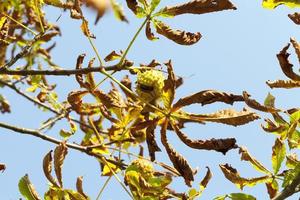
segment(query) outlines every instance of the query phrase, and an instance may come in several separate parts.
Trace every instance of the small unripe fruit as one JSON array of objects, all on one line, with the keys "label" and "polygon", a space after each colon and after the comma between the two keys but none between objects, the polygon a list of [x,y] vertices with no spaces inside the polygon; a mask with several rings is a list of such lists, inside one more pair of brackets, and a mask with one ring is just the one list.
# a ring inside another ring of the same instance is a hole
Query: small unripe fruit
[{"label": "small unripe fruit", "polygon": [[158,99],[162,96],[162,89],[163,91],[165,77],[163,76],[162,72],[155,70],[149,70],[142,72],[138,72],[137,76],[137,80],[136,91],[138,95],[143,101],[148,102],[154,101]]}]

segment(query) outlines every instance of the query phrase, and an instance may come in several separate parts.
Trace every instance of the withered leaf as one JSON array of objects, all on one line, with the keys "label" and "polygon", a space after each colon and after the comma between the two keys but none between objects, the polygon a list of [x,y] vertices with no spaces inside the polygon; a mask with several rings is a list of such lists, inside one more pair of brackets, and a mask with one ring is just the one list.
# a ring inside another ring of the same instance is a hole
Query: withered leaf
[{"label": "withered leaf", "polygon": [[62,168],[65,157],[67,155],[68,151],[68,149],[66,145],[66,141],[62,142],[55,148],[54,153],[54,168],[56,176],[58,180],[60,186],[63,187],[62,176]]},{"label": "withered leaf", "polygon": [[151,161],[154,161],[155,159],[155,152],[160,151],[162,151],[161,150],[157,144],[155,137],[155,132],[154,132],[157,125],[157,121],[151,121],[153,122],[148,123],[148,127],[146,129],[146,140],[148,148],[149,154]]},{"label": "withered leaf", "polygon": [[268,175],[260,177],[252,178],[245,178],[241,177],[236,169],[227,164],[223,165],[219,165],[225,177],[230,181],[235,184],[239,188],[242,190],[244,186],[253,186],[257,184],[257,183],[266,182],[270,178]]},{"label": "withered leaf", "polygon": [[300,87],[300,81],[288,80],[276,80],[274,81],[267,81],[266,83],[269,87],[273,89],[274,88],[283,88],[288,89]]},{"label": "withered leaf", "polygon": [[255,100],[254,99],[250,99],[250,95],[245,91],[244,90],[243,95],[245,102],[249,107],[254,109],[257,110],[265,112],[272,113],[279,112],[280,110],[275,108],[271,106],[266,106],[259,103]]},{"label": "withered leaf", "polygon": [[163,98],[164,104],[166,108],[171,108],[171,106],[173,102],[175,94],[176,84],[176,80],[173,68],[171,61],[170,59],[169,61],[164,64],[167,66],[168,73],[168,77],[164,82],[163,92],[165,93]]},{"label": "withered leaf", "polygon": [[122,7],[119,3],[114,0],[110,0],[111,4],[114,14],[117,19],[128,23],[128,21],[125,15]]},{"label": "withered leaf", "polygon": [[213,174],[212,173],[209,167],[205,167],[207,168],[207,171],[205,176],[201,182],[200,181],[200,185],[204,188],[206,188],[207,185],[211,179]]},{"label": "withered leaf", "polygon": [[281,132],[287,128],[282,124],[280,124],[276,123],[269,119],[265,119],[265,120],[267,124],[266,126],[262,125],[260,126],[262,127],[264,131],[269,132]]},{"label": "withered leaf", "polygon": [[96,36],[90,32],[88,25],[88,21],[86,19],[82,19],[81,29],[85,36],[90,38],[94,38],[95,40]]},{"label": "withered leaf", "polygon": [[87,199],[88,199],[88,196],[84,193],[83,188],[82,184],[83,186],[83,177],[81,176],[77,178],[76,184],[76,188],[79,193]]},{"label": "withered leaf", "polygon": [[239,154],[241,154],[241,160],[248,161],[250,162],[255,169],[266,174],[271,174],[271,172],[267,169],[257,160],[252,156],[250,154],[246,148],[244,147],[240,147],[239,150]]},{"label": "withered leaf", "polygon": [[107,4],[109,4],[107,0],[84,0],[84,3],[85,1],[87,7],[90,7],[97,11],[97,16],[96,18],[95,23],[96,25],[99,20],[105,13],[109,5]]},{"label": "withered leaf", "polygon": [[49,41],[54,37],[61,34],[60,33],[59,31],[53,31],[48,33],[47,33],[40,37],[39,40],[41,41],[48,42]]},{"label": "withered leaf", "polygon": [[236,7],[228,0],[220,0],[216,1],[210,0],[193,0],[191,1],[183,4],[172,6],[168,6],[159,11],[165,15],[172,16],[191,13],[189,14],[201,14],[231,9],[236,10]]},{"label": "withered leaf", "polygon": [[193,171],[185,158],[173,149],[173,148],[168,142],[166,134],[168,124],[168,120],[165,120],[162,126],[161,131],[161,141],[165,148],[171,161],[172,161],[174,167],[180,174],[184,179],[186,184],[186,185],[191,186],[191,185],[194,180],[194,175]]},{"label": "withered leaf", "polygon": [[176,110],[182,107],[193,104],[198,103],[202,105],[210,104],[216,102],[223,102],[228,104],[232,104],[237,101],[244,101],[244,100],[243,96],[239,95],[236,95],[229,93],[222,92],[214,90],[204,90],[186,97],[184,97],[178,100],[173,106]]},{"label": "withered leaf", "polygon": [[32,200],[41,200],[41,199],[38,194],[36,190],[30,180],[28,174],[25,174],[19,181],[18,185],[20,193],[27,199]]},{"label": "withered leaf", "polygon": [[236,111],[233,109],[229,109],[221,110],[215,113],[209,114],[190,114],[189,116],[189,120],[193,121],[201,121],[199,122],[207,121],[221,123],[229,125],[237,126],[245,124],[260,118],[256,113],[252,112],[245,108],[241,111]]},{"label": "withered leaf", "polygon": [[267,190],[269,195],[270,199],[273,199],[276,195],[278,191],[278,184],[276,180],[275,179],[271,181],[266,183]]},{"label": "withered leaf", "polygon": [[192,148],[199,149],[210,150],[214,150],[222,153],[225,154],[230,150],[236,148],[237,148],[236,141],[234,138],[218,139],[213,139],[202,141],[204,140],[193,140],[189,139],[187,135],[185,135],[175,124],[173,127],[177,135],[183,143]]},{"label": "withered leaf", "polygon": [[1,163],[0,164],[0,171],[2,171],[3,172],[6,168],[5,164]]},{"label": "withered leaf", "polygon": [[121,55],[117,53],[115,52],[117,51],[113,51],[105,57],[104,60],[107,62],[115,60],[121,58]]},{"label": "withered leaf", "polygon": [[0,109],[1,113],[10,113],[11,111],[9,102],[7,100],[4,96],[0,94]]},{"label": "withered leaf", "polygon": [[184,45],[190,45],[194,44],[198,42],[202,36],[201,36],[200,32],[195,33],[187,32],[180,30],[174,30],[164,23],[160,21],[156,20],[154,24],[157,32],[158,33],[179,44]]},{"label": "withered leaf", "polygon": [[116,96],[112,96],[111,94],[107,94],[102,91],[98,89],[97,90],[93,90],[95,91],[93,92],[96,97],[100,99],[99,100],[103,105],[109,109],[109,108],[116,107],[120,108],[124,107],[124,103],[120,102],[119,96],[117,99]]},{"label": "withered leaf", "polygon": [[286,166],[289,168],[294,169],[299,162],[300,162],[297,157],[297,154],[295,153],[291,153],[293,154],[290,154],[286,156]]},{"label": "withered leaf", "polygon": [[298,74],[294,73],[293,69],[293,65],[289,62],[288,58],[290,54],[288,52],[287,54],[288,47],[289,49],[290,44],[287,44],[280,52],[277,56],[279,63],[284,74],[289,78],[295,81],[300,81],[300,76]]},{"label": "withered leaf", "polygon": [[300,61],[300,45],[296,40],[296,39],[292,37],[291,36],[290,41],[292,44],[295,50],[295,52],[298,58],[299,63]]},{"label": "withered leaf", "polygon": [[146,36],[148,40],[153,41],[158,39],[160,38],[156,37],[155,36],[151,29],[151,21],[147,21],[146,27],[145,30]]},{"label": "withered leaf", "polygon": [[288,16],[295,24],[300,25],[300,13],[295,12],[294,14],[288,14]]},{"label": "withered leaf", "polygon": [[[87,83],[84,81],[83,76],[83,75],[79,73],[78,72],[75,76],[77,82],[79,83],[80,87],[87,88]],[[83,65],[84,58],[86,55],[87,54],[82,54],[78,56],[77,59],[76,65],[76,69],[81,69],[82,67],[82,63]]]},{"label": "withered leaf", "polygon": [[59,187],[59,185],[52,175],[51,176],[52,168],[52,160],[53,162],[52,154],[52,150],[48,153],[47,153],[43,160],[43,170],[46,177],[54,186]]},{"label": "withered leaf", "polygon": [[126,0],[127,5],[130,10],[135,14],[137,14],[138,4],[139,3],[135,0]]}]

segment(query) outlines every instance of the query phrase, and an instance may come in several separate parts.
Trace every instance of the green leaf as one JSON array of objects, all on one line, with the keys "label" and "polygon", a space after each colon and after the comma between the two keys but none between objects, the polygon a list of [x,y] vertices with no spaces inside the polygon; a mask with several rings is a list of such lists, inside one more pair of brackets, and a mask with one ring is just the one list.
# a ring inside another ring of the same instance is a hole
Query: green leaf
[{"label": "green leaf", "polygon": [[242,193],[232,193],[228,195],[230,196],[229,197],[233,200],[255,200],[257,199],[253,196],[248,194]]},{"label": "green leaf", "polygon": [[294,123],[299,121],[300,117],[300,110],[299,110],[295,112],[290,115],[290,123]]},{"label": "green leaf", "polygon": [[274,173],[275,174],[277,174],[278,173],[282,163],[284,159],[286,154],[286,150],[285,145],[281,140],[277,138],[273,147],[272,148],[272,165]]},{"label": "green leaf", "polygon": [[282,187],[286,187],[286,186],[290,185],[295,178],[295,177],[299,175],[300,171],[300,162],[298,162],[298,163],[295,167],[294,169],[290,170],[285,174],[283,184],[282,182]]},{"label": "green leaf", "polygon": [[68,139],[69,137],[73,135],[72,131],[67,131],[63,129],[61,129],[59,133],[61,137],[65,138],[63,139]]},{"label": "green leaf", "polygon": [[26,200],[41,200],[41,199],[38,195],[34,187],[31,183],[27,174],[25,176],[20,179],[18,185],[20,193],[21,193]]},{"label": "green leaf", "polygon": [[90,198],[87,198],[78,192],[73,190],[64,190],[64,193],[69,196],[71,200],[75,199],[78,200],[87,200]]},{"label": "green leaf", "polygon": [[286,156],[286,166],[289,168],[295,168],[295,167],[299,162],[298,157],[297,159],[297,154],[293,153],[294,154],[290,154]]},{"label": "green leaf", "polygon": [[300,7],[300,2],[297,0],[263,0],[262,4],[263,8],[272,9],[273,9],[280,5],[284,5],[290,8],[295,8]]},{"label": "green leaf", "polygon": [[266,98],[265,97],[264,105],[267,106],[274,107],[275,105],[275,97],[270,93],[269,92]]},{"label": "green leaf", "polygon": [[155,9],[159,4],[161,0],[152,0],[151,3],[151,9],[150,7],[151,12],[155,10]]},{"label": "green leaf", "polygon": [[213,199],[214,200],[225,200],[227,196],[228,195],[221,195],[223,196],[218,196]]},{"label": "green leaf", "polygon": [[198,196],[199,193],[198,192],[195,188],[193,188],[188,191],[188,195],[189,199],[193,199],[197,196]]}]

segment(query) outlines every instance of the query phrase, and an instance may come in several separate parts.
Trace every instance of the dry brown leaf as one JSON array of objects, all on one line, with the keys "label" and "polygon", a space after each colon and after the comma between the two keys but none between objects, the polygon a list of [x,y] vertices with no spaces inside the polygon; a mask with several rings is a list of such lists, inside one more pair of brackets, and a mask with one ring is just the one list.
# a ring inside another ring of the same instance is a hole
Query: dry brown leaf
[{"label": "dry brown leaf", "polygon": [[225,177],[230,181],[235,184],[242,190],[244,186],[249,185],[247,186],[252,186],[258,184],[256,183],[265,182],[269,179],[269,175],[255,178],[244,178],[240,176],[236,169],[227,164],[223,165],[219,165]]},{"label": "dry brown leaf", "polygon": [[201,186],[205,188],[206,188],[207,185],[211,179],[213,175],[209,167],[206,167],[207,169],[206,175],[205,176],[200,183]]},{"label": "dry brown leaf", "polygon": [[267,81],[266,83],[269,87],[273,89],[274,88],[283,88],[288,89],[300,87],[300,81],[288,80],[276,80],[274,81]]},{"label": "dry brown leaf", "polygon": [[173,106],[174,109],[177,110],[182,107],[193,104],[198,103],[202,105],[210,104],[216,102],[223,102],[228,104],[232,104],[237,101],[244,101],[244,100],[243,96],[239,95],[235,95],[230,93],[228,93],[212,90],[204,90],[186,97],[184,97],[178,100]]},{"label": "dry brown leaf", "polygon": [[52,168],[52,160],[53,162],[52,154],[52,150],[48,153],[47,153],[43,160],[43,170],[46,177],[55,187],[59,187],[59,185],[52,175],[51,176]]},{"label": "dry brown leaf", "polygon": [[156,37],[155,36],[151,29],[151,21],[147,21],[146,27],[145,30],[146,35],[147,39],[151,41],[159,39],[160,38]]},{"label": "dry brown leaf", "polygon": [[58,180],[60,186],[63,187],[62,176],[62,168],[65,157],[67,155],[68,151],[68,149],[66,145],[66,141],[62,142],[55,148],[54,153],[54,168],[56,176]]},{"label": "dry brown leaf", "polygon": [[166,15],[174,16],[184,14],[202,14],[219,11],[232,9],[236,11],[236,7],[228,0],[217,0],[219,1],[213,0],[193,0],[191,1],[183,4],[172,6],[168,6],[164,8],[161,12]]},{"label": "dry brown leaf", "polygon": [[262,172],[267,174],[271,174],[271,172],[267,169],[257,160],[251,155],[250,154],[246,148],[242,147],[240,147],[239,150],[239,154],[241,154],[241,160],[248,161],[252,164],[254,168]]},{"label": "dry brown leaf", "polygon": [[195,33],[187,32],[180,30],[174,30],[164,23],[160,21],[156,20],[155,22],[155,26],[157,33],[158,33],[179,44],[184,45],[190,45],[194,44],[198,42],[202,36],[201,36],[200,32]]},{"label": "dry brown leaf", "polygon": [[115,60],[121,58],[121,55],[117,53],[115,52],[117,51],[113,51],[105,57],[104,60],[107,62]]},{"label": "dry brown leaf", "polygon": [[163,90],[165,94],[163,99],[165,107],[167,108],[171,108],[175,95],[176,83],[176,79],[173,68],[171,61],[170,59],[168,62],[164,63],[167,67],[168,73],[168,77],[166,80],[165,78]]},{"label": "dry brown leaf", "polygon": [[290,41],[292,44],[295,50],[295,52],[298,58],[299,63],[300,61],[300,45],[296,40],[296,39],[292,37],[291,36]]},{"label": "dry brown leaf", "polygon": [[280,124],[278,124],[274,122],[269,119],[265,119],[265,120],[267,124],[266,126],[261,125],[261,127],[262,127],[264,131],[269,132],[280,132],[284,130],[285,129],[287,128],[284,125]]},{"label": "dry brown leaf", "polygon": [[88,25],[88,21],[84,19],[82,19],[81,29],[85,36],[91,38],[95,39],[96,37],[95,35],[90,32]]},{"label": "dry brown leaf", "polygon": [[99,112],[100,106],[100,104],[93,104],[83,103],[82,100],[83,96],[84,96],[90,92],[87,91],[74,91],[70,92],[67,99],[73,110],[77,112],[78,114],[85,115],[89,115],[94,114],[98,112]]},{"label": "dry brown leaf", "polygon": [[49,41],[54,37],[61,34],[60,31],[55,31],[57,30],[50,32],[45,34],[39,38],[39,42],[40,41],[48,42]]},{"label": "dry brown leaf", "polygon": [[1,172],[5,171],[6,167],[5,164],[1,163],[0,164],[0,171],[3,171]]},{"label": "dry brown leaf", "polygon": [[124,107],[124,103],[120,102],[120,97],[117,98],[116,96],[112,96],[112,94],[107,94],[102,91],[98,89],[96,90],[94,90],[93,93],[99,100],[103,105],[109,109],[109,108],[116,107],[120,108]]},{"label": "dry brown leaf", "polygon": [[[85,82],[82,74],[79,73],[75,75],[76,81],[79,83],[80,87],[85,88],[89,88],[89,86],[87,82]],[[82,54],[78,56],[77,59],[76,65],[76,69],[81,69],[82,67],[83,62],[86,55],[87,54]]]},{"label": "dry brown leaf", "polygon": [[189,139],[187,135],[186,135],[182,132],[180,130],[175,124],[173,127],[177,135],[183,143],[192,148],[199,149],[209,150],[213,150],[226,154],[229,150],[237,148],[236,141],[234,138],[218,139],[213,139],[202,141],[204,140],[193,140]]},{"label": "dry brown leaf", "polygon": [[288,47],[289,49],[290,44],[287,44],[280,52],[277,56],[279,62],[282,70],[285,75],[289,78],[295,81],[300,81],[300,76],[298,74],[294,73],[293,69],[293,65],[289,62],[288,58],[290,54],[288,52],[287,54]]},{"label": "dry brown leaf", "polygon": [[161,150],[157,144],[155,137],[155,132],[154,132],[157,125],[157,121],[154,121],[151,123],[148,122],[149,125],[148,126],[146,129],[146,140],[148,148],[149,154],[151,161],[154,161],[155,159],[155,152],[161,151]]},{"label": "dry brown leaf", "polygon": [[268,182],[264,185],[266,185],[268,194],[269,194],[270,199],[273,199],[276,195],[278,191],[278,188],[274,188],[272,182]]},{"label": "dry brown leaf", "polygon": [[294,14],[288,14],[288,16],[295,24],[300,25],[300,13],[295,12]]},{"label": "dry brown leaf", "polygon": [[237,126],[245,124],[260,118],[257,114],[245,108],[241,111],[237,111],[233,109],[229,109],[221,110],[215,113],[209,114],[190,114],[188,118],[192,121],[201,121],[199,122],[207,121],[221,123],[229,125]]},{"label": "dry brown leaf", "polygon": [[265,112],[272,113],[278,112],[281,110],[270,106],[266,106],[259,103],[255,100],[254,99],[250,99],[250,95],[245,91],[243,93],[244,100],[245,102],[249,107],[254,109],[257,110]]},{"label": "dry brown leaf", "polygon": [[79,193],[87,199],[88,199],[88,196],[84,193],[83,188],[82,184],[83,186],[83,177],[81,176],[77,178],[76,184],[76,188],[78,192]]},{"label": "dry brown leaf", "polygon": [[135,14],[137,14],[138,4],[139,3],[135,0],[126,0],[127,5],[130,10]]},{"label": "dry brown leaf", "polygon": [[162,126],[161,131],[161,141],[165,148],[171,161],[172,161],[174,167],[180,174],[184,179],[186,184],[186,185],[191,186],[191,185],[194,180],[194,175],[193,171],[185,158],[173,149],[173,148],[168,142],[166,134],[168,124],[168,120],[165,120]]}]

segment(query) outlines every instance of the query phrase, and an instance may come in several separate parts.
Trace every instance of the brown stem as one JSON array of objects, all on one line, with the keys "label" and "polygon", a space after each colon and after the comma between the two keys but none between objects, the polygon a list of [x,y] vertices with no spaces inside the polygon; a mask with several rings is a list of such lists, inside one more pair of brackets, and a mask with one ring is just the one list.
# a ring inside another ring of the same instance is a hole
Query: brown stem
[{"label": "brown stem", "polygon": [[[31,102],[44,108],[58,115],[60,115],[62,114],[58,111],[45,104],[40,102],[32,97],[28,95],[19,89],[14,85],[1,80],[0,78],[0,84],[4,85],[15,91],[17,93]],[[81,122],[81,121],[74,119],[70,117],[69,117],[71,121],[73,121],[88,128],[92,128],[92,127],[86,124]]]},{"label": "brown stem", "polygon": [[[99,72],[104,69],[102,68],[104,67],[93,67],[91,68],[72,69],[70,70],[9,70],[4,68],[0,68],[0,74],[13,75],[19,75],[23,76],[34,75],[48,75],[63,76],[67,76],[79,74],[86,74],[94,72]],[[106,71],[119,70],[119,67],[116,65],[112,65],[114,66],[109,66],[104,68],[105,70]]]},{"label": "brown stem", "polygon": [[[44,134],[38,131],[33,129],[29,129],[15,126],[1,122],[0,123],[0,127],[11,130],[18,133],[30,135],[40,138],[43,140],[56,144],[60,144],[62,141]],[[89,150],[87,147],[76,144],[70,143],[66,143],[66,147],[67,145],[69,148],[77,150],[84,153],[88,155],[90,155],[99,159],[104,159],[109,162],[121,168],[122,169],[124,169],[125,164],[118,162],[117,161],[105,158],[104,156],[97,153],[95,153]]]},{"label": "brown stem", "polygon": [[297,175],[290,185],[286,186],[280,193],[275,196],[272,200],[282,200],[286,199],[290,196],[291,196],[296,193],[299,192],[300,192],[300,173],[297,174]]}]

